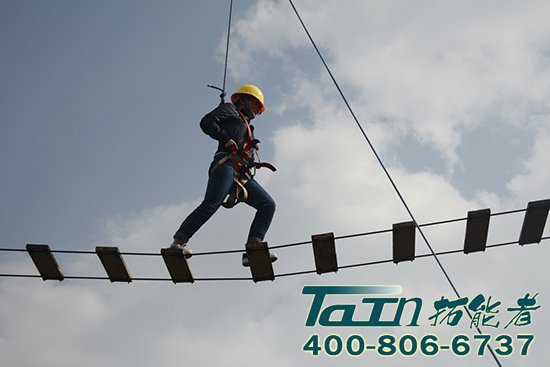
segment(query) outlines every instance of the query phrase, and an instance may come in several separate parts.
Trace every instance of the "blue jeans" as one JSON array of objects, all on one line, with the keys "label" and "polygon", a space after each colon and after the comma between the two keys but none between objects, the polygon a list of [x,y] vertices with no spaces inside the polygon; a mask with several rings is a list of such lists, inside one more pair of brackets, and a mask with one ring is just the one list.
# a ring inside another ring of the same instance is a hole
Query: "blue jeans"
[{"label": "blue jeans", "polygon": [[[230,160],[216,169],[210,174],[204,199],[200,205],[185,219],[173,238],[186,244],[192,236],[196,233],[203,224],[207,222],[218,209],[233,186],[234,169]],[[247,242],[262,242],[273,218],[276,206],[274,200],[253,178],[246,183],[245,187],[248,192],[248,198],[245,203],[257,210],[249,231]]]}]

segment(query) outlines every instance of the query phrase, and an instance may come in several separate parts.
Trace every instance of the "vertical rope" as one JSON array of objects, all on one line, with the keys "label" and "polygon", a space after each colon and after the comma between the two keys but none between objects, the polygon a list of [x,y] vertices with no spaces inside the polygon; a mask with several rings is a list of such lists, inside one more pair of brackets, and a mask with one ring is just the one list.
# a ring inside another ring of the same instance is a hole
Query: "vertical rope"
[{"label": "vertical rope", "polygon": [[211,85],[207,85],[207,87],[215,89],[221,91],[220,97],[221,101],[220,104],[225,103],[225,99],[226,93],[225,89],[226,87],[227,67],[228,63],[228,58],[230,38],[231,28],[232,13],[233,5],[233,0],[231,0],[230,3],[229,15],[227,35],[226,45],[225,58],[224,66],[223,81],[222,88],[215,86]]},{"label": "vertical rope", "polygon": [[228,61],[229,45],[230,41],[231,25],[232,16],[233,0],[231,0],[230,3],[229,17],[228,24],[227,36],[226,47],[225,59],[224,70],[223,79],[222,92],[223,96],[222,97],[222,101],[226,94],[225,90],[226,84],[227,67]]}]

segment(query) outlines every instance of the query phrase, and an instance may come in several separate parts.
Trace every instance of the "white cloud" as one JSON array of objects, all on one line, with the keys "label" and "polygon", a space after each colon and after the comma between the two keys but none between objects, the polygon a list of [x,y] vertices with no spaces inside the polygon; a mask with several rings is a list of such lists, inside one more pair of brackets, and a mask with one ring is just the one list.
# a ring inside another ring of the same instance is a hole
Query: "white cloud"
[{"label": "white cloud", "polygon": [[[533,114],[548,113],[549,82],[548,53],[548,27],[545,15],[549,4],[540,1],[522,2],[464,2],[456,3],[410,2],[374,3],[359,1],[322,3],[305,1],[295,4],[325,56],[334,73],[362,120],[382,124],[387,130],[406,131],[421,142],[435,147],[446,160],[451,172],[460,159],[455,151],[461,142],[463,132],[493,124],[512,124],[522,127]],[[238,35],[236,70],[241,64],[242,70],[234,75],[242,78],[251,68],[254,74],[268,74],[273,65],[262,62],[266,55],[280,58],[284,65],[292,64],[298,47],[310,47],[303,31],[295,26],[287,3],[262,1],[247,18],[238,23],[236,31]],[[318,60],[311,58],[308,75],[325,74]],[[285,78],[292,77],[292,68],[285,67]],[[397,136],[393,147],[405,138]],[[322,83],[319,88],[333,88]]]},{"label": "white cloud", "polygon": [[525,200],[543,199],[548,198],[550,178],[550,174],[547,168],[550,155],[550,117],[547,116],[536,123],[535,130],[536,134],[533,142],[525,148],[532,150],[530,158],[524,162],[523,168],[523,172],[517,174],[508,184],[508,188],[515,197]]},{"label": "white cloud", "polygon": [[[0,283],[0,292],[2,300],[2,312],[0,316],[0,352],[3,362],[13,366],[36,365],[51,366],[55,365],[68,366],[81,361],[82,356],[87,354],[87,344],[92,336],[97,336],[104,321],[108,318],[109,306],[104,296],[82,286],[69,284],[58,285],[51,283],[44,283],[40,280],[30,282],[25,280],[7,280]],[[33,345],[33,353],[29,352],[29,345]]]}]

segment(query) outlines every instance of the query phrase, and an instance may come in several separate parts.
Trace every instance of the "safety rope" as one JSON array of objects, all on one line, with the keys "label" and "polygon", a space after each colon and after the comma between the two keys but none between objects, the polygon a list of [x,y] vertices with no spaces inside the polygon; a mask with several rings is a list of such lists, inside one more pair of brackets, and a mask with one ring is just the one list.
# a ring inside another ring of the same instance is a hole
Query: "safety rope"
[{"label": "safety rope", "polygon": [[226,46],[225,55],[224,69],[223,78],[222,88],[217,87],[212,85],[207,85],[207,87],[215,89],[221,91],[220,97],[221,101],[220,104],[225,103],[226,90],[226,83],[227,71],[228,59],[230,39],[231,27],[232,14],[233,4],[233,0],[231,0],[230,3],[229,16],[227,34]]}]

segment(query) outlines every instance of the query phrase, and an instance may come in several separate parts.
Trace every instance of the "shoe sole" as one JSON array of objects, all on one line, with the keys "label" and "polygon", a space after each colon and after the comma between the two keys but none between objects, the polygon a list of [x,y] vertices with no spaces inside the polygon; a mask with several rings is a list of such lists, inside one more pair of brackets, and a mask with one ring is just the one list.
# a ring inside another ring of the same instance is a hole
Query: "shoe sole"
[{"label": "shoe sole", "polygon": [[188,259],[192,257],[193,255],[192,251],[187,249],[183,249],[175,247],[170,247],[167,249],[173,250],[177,250],[181,251],[186,259]]},{"label": "shoe sole", "polygon": [[[242,265],[244,267],[250,267],[250,264],[247,258],[246,264],[243,260]],[[271,263],[273,263],[277,261],[278,259],[278,257],[270,257],[271,261]]]}]

